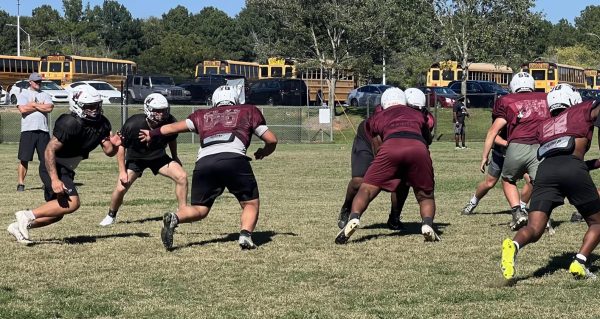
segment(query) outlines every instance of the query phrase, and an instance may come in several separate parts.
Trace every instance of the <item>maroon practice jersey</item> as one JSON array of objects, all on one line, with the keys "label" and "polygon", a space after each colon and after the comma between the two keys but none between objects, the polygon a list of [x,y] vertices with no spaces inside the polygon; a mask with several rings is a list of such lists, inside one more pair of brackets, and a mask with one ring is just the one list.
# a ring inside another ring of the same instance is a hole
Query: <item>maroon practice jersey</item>
[{"label": "maroon practice jersey", "polygon": [[[207,109],[200,109],[188,116],[188,127],[190,121],[195,131],[199,134],[202,149],[198,157],[202,157],[202,152],[206,150],[205,155],[209,153],[230,152],[245,154],[246,150],[250,143],[253,134],[260,136],[267,130],[266,122],[261,112],[255,105],[240,105],[220,106]],[[217,147],[212,148],[213,145]]]},{"label": "maroon practice jersey", "polygon": [[537,92],[526,92],[524,93],[517,93],[505,95],[497,100],[494,106],[492,114],[493,118],[504,118],[507,122],[507,139],[509,143],[513,142],[530,145],[539,143],[536,136],[539,123],[551,117],[547,106],[546,97],[547,93]]},{"label": "maroon practice jersey", "polygon": [[589,140],[591,140],[593,136],[593,121],[590,116],[591,109],[595,105],[593,100],[589,100],[571,107],[562,112],[557,116],[547,119],[540,124],[537,131],[539,143],[543,144],[560,137],[569,136],[577,138],[585,137]]},{"label": "maroon practice jersey", "polygon": [[401,132],[408,133],[413,133],[417,135],[422,135],[424,131],[429,131],[428,122],[428,118],[419,110],[403,105],[395,105],[397,106],[392,106],[375,115],[370,122],[370,131],[373,136],[380,135],[384,141],[392,134]]},{"label": "maroon practice jersey", "polygon": [[368,143],[371,143],[373,138],[375,136],[372,131],[371,124],[376,115],[380,113],[384,109],[380,106],[382,105],[377,105],[374,110],[373,114],[367,119],[363,121],[365,123],[360,123],[364,125],[364,136]]}]

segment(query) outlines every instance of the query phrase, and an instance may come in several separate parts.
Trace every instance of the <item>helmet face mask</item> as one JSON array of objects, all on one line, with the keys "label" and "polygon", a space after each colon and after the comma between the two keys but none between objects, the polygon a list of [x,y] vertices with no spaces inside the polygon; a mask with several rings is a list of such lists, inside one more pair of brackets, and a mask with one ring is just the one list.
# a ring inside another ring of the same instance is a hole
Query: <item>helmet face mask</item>
[{"label": "helmet face mask", "polygon": [[94,121],[98,121],[101,117],[103,112],[102,107],[102,99],[99,93],[93,87],[81,86],[71,93],[69,101],[69,108],[72,113],[85,120]]},{"label": "helmet face mask", "polygon": [[535,81],[531,75],[526,72],[518,72],[512,78],[509,85],[511,92],[516,93],[527,92],[531,92],[535,91]]},{"label": "helmet face mask", "polygon": [[213,107],[225,105],[234,105],[239,104],[238,94],[235,88],[227,85],[224,85],[217,88],[214,92],[212,96],[212,103]]},{"label": "helmet face mask", "polygon": [[166,98],[161,94],[157,93],[153,93],[148,95],[144,101],[144,112],[146,116],[147,120],[155,124],[160,123],[167,119],[170,113],[170,107],[168,102]]},{"label": "helmet face mask", "polygon": [[580,93],[576,91],[576,89],[569,84],[565,83],[561,83],[556,86],[548,93],[547,97],[547,101],[548,107],[550,112],[553,116],[559,113],[563,110],[582,102],[582,99]]}]

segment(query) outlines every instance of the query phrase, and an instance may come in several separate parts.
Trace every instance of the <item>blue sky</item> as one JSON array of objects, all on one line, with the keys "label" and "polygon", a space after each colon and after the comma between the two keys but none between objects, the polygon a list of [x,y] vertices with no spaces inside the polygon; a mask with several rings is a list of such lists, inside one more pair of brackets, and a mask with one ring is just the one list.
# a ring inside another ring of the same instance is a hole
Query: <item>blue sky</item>
[{"label": "blue sky", "polygon": [[[245,5],[245,0],[185,0],[159,1],[137,0],[117,0],[127,7],[134,17],[144,18],[152,16],[159,16],[178,5],[184,5],[191,13],[196,13],[206,6],[213,6],[225,12],[233,18]],[[558,22],[561,18],[565,18],[572,23],[574,22],[574,17],[579,16],[581,11],[588,5],[600,5],[599,0],[536,0],[536,4],[535,11],[539,11],[543,12],[548,20],[554,23]],[[30,0],[20,0],[21,15],[25,15],[30,16],[32,9],[43,4],[48,4],[55,8],[62,13],[62,0],[46,0],[42,1]],[[16,15],[17,9],[17,0],[2,0],[0,3],[0,9],[8,12],[12,15]],[[92,5],[101,5],[104,0],[83,0],[84,5],[89,2]]]}]

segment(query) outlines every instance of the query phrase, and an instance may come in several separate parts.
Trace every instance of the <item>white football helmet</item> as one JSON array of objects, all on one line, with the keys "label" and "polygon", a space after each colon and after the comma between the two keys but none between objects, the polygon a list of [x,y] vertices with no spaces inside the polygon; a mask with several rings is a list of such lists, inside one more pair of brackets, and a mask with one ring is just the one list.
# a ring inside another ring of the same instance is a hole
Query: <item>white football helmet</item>
[{"label": "white football helmet", "polygon": [[394,105],[407,105],[407,99],[405,93],[400,89],[396,87],[391,87],[384,91],[381,97],[381,105],[384,110]]},{"label": "white football helmet", "polygon": [[166,98],[161,94],[157,93],[153,93],[148,95],[144,101],[144,112],[148,120],[154,123],[159,123],[166,119],[170,112],[170,107],[168,102]]},{"label": "white football helmet", "polygon": [[102,98],[98,91],[90,86],[85,85],[76,87],[73,91],[69,93],[69,110],[81,118],[86,120],[95,121],[100,119],[102,114]]},{"label": "white football helmet", "polygon": [[239,103],[238,95],[235,87],[233,87],[228,85],[224,85],[217,88],[214,92],[212,98],[212,106],[231,105],[235,105]]},{"label": "white football helmet", "polygon": [[525,72],[518,72],[513,76],[509,85],[511,92],[515,93],[524,92],[533,92],[535,89],[535,81],[529,73]]},{"label": "white football helmet", "polygon": [[409,88],[405,90],[405,94],[408,106],[418,109],[423,109],[426,105],[426,97],[424,93],[420,90],[416,88]]},{"label": "white football helmet", "polygon": [[547,102],[549,110],[551,114],[555,111],[565,109],[569,107],[582,102],[581,94],[578,92],[570,84],[562,83],[554,87],[547,95]]}]

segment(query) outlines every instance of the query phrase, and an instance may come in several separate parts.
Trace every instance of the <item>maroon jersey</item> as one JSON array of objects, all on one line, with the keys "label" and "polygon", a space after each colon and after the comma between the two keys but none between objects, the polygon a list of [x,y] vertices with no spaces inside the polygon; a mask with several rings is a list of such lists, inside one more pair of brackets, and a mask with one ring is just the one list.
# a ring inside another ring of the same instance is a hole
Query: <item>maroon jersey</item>
[{"label": "maroon jersey", "polygon": [[537,92],[528,92],[526,93],[518,93],[505,95],[497,100],[494,106],[492,114],[493,118],[504,118],[507,122],[507,139],[509,143],[513,142],[530,145],[539,143],[536,136],[539,123],[551,117],[547,106],[546,97],[547,93]]},{"label": "maroon jersey", "polygon": [[201,148],[199,156],[223,152],[231,152],[245,154],[246,150],[250,143],[253,134],[262,135],[267,129],[265,120],[261,112],[255,105],[240,105],[220,106],[207,109],[200,109],[188,116],[188,123],[191,122],[195,130],[199,135],[202,148]]},{"label": "maroon jersey", "polygon": [[407,133],[422,136],[424,131],[429,131],[428,122],[428,118],[419,110],[403,105],[395,105],[375,115],[369,124],[370,124],[370,130],[373,135],[380,135],[384,141],[392,134],[397,133]]},{"label": "maroon jersey", "polygon": [[593,134],[593,121],[590,116],[591,109],[594,105],[594,100],[589,100],[571,107],[562,112],[557,116],[549,118],[541,123],[538,128],[537,135],[540,144],[544,144],[555,139],[566,136],[580,138],[584,137],[591,141]]},{"label": "maroon jersey", "polygon": [[373,137],[374,137],[378,134],[373,134],[371,126],[371,123],[377,114],[379,114],[384,109],[380,106],[382,105],[377,105],[374,110],[373,114],[367,119],[360,123],[364,125],[364,136],[366,140],[370,143],[372,142]]}]

